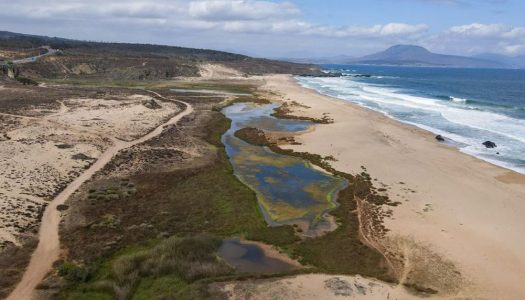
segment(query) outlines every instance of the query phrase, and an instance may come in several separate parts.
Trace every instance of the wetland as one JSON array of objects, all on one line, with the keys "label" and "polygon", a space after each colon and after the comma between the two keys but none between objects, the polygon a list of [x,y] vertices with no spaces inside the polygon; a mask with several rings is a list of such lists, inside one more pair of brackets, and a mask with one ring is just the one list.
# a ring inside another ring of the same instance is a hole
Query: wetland
[{"label": "wetland", "polygon": [[272,152],[268,147],[252,145],[240,139],[233,134],[241,128],[254,127],[266,131],[294,133],[307,130],[314,124],[308,121],[281,119],[271,116],[276,104],[256,105],[245,103],[237,103],[223,109],[223,113],[232,121],[230,129],[223,135],[222,140],[236,176],[244,183],[256,192],[260,208],[267,222],[272,226],[287,224],[307,224],[308,230],[313,230],[319,222],[323,221],[325,214],[337,206],[336,198],[338,193],[348,185],[346,179],[335,176],[314,167],[307,161],[297,157],[289,156]]}]

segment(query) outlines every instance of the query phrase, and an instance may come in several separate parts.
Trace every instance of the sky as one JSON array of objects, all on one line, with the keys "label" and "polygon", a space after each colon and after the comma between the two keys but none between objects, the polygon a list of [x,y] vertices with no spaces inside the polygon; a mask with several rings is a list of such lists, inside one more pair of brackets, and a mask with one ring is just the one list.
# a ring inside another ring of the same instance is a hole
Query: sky
[{"label": "sky", "polygon": [[290,0],[286,1],[272,0],[47,0],[0,0],[0,30],[94,41],[151,43],[223,50],[260,57],[283,58],[327,57],[339,55],[360,56],[379,51],[396,44],[413,44],[423,46],[434,52],[450,54],[469,55],[484,53],[497,53],[509,55],[525,55],[525,0]]}]

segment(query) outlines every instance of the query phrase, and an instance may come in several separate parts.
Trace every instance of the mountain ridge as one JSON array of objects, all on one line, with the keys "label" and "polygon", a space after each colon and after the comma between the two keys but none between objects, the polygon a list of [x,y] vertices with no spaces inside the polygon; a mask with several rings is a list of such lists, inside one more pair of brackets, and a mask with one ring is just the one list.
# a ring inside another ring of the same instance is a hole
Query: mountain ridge
[{"label": "mountain ridge", "polygon": [[348,63],[375,65],[415,66],[430,67],[454,67],[477,68],[509,68],[510,66],[500,62],[485,59],[462,56],[440,54],[434,53],[420,46],[412,45],[395,45],[385,50],[369,55],[358,58],[354,60],[348,61]]},{"label": "mountain ridge", "polygon": [[423,47],[415,45],[401,45],[392,46],[383,51],[360,57],[354,57],[347,55],[340,55],[310,58],[280,58],[284,60],[297,63],[324,64],[355,64],[378,65],[403,66],[430,67],[453,67],[476,68],[493,68],[516,69],[525,68],[525,55],[517,56],[508,56],[501,54],[488,53],[471,56],[450,55],[434,53]]},{"label": "mountain ridge", "polygon": [[[206,63],[219,64],[235,69],[245,74],[252,75],[276,73],[300,75],[306,74],[313,75],[320,73],[319,66],[310,64],[300,64],[261,58],[256,58],[244,55],[215,50],[163,45],[132,43],[98,42],[43,36],[5,31],[0,31],[0,50],[30,50],[46,45],[52,48],[61,50],[60,55],[41,59],[30,64],[19,66],[20,75],[33,78],[106,78],[118,80],[150,80],[167,79],[182,76],[199,76],[199,66]],[[10,60],[14,58],[4,57],[1,59]]]}]

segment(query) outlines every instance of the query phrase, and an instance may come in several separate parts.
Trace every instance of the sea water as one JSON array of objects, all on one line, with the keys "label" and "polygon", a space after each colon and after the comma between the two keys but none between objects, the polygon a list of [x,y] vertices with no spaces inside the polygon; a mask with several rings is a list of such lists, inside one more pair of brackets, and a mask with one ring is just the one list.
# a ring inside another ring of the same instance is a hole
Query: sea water
[{"label": "sea water", "polygon": [[[429,68],[341,65],[324,65],[325,72],[341,72],[343,77],[297,77],[301,85],[314,89],[321,93],[348,101],[380,112],[392,118],[444,136],[451,144],[459,148],[463,152],[500,166],[525,174],[525,70],[473,69],[445,68]],[[496,142],[497,148],[490,149],[481,144],[486,141]]]}]

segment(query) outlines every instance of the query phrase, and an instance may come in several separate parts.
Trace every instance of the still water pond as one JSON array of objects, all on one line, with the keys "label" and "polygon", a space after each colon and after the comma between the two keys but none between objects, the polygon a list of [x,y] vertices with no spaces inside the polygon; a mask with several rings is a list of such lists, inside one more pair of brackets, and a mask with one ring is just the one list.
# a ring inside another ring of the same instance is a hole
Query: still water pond
[{"label": "still water pond", "polygon": [[263,249],[256,244],[243,242],[238,239],[229,239],[224,241],[218,251],[218,255],[235,268],[237,272],[246,273],[276,273],[294,269],[298,267],[277,258],[267,256]]},{"label": "still water pond", "polygon": [[232,120],[231,128],[223,135],[222,140],[234,169],[235,175],[244,183],[257,193],[259,204],[267,222],[273,226],[298,222],[306,222],[311,226],[316,225],[323,215],[328,211],[336,207],[336,194],[347,185],[347,181],[313,168],[309,163],[302,159],[275,153],[265,147],[251,145],[239,139],[234,136],[235,131],[245,127],[253,127],[268,131],[289,132],[296,132],[305,130],[312,126],[312,122],[304,121],[276,119],[270,115],[277,104],[261,105],[256,105],[244,103],[240,103],[224,108],[223,113]]}]

